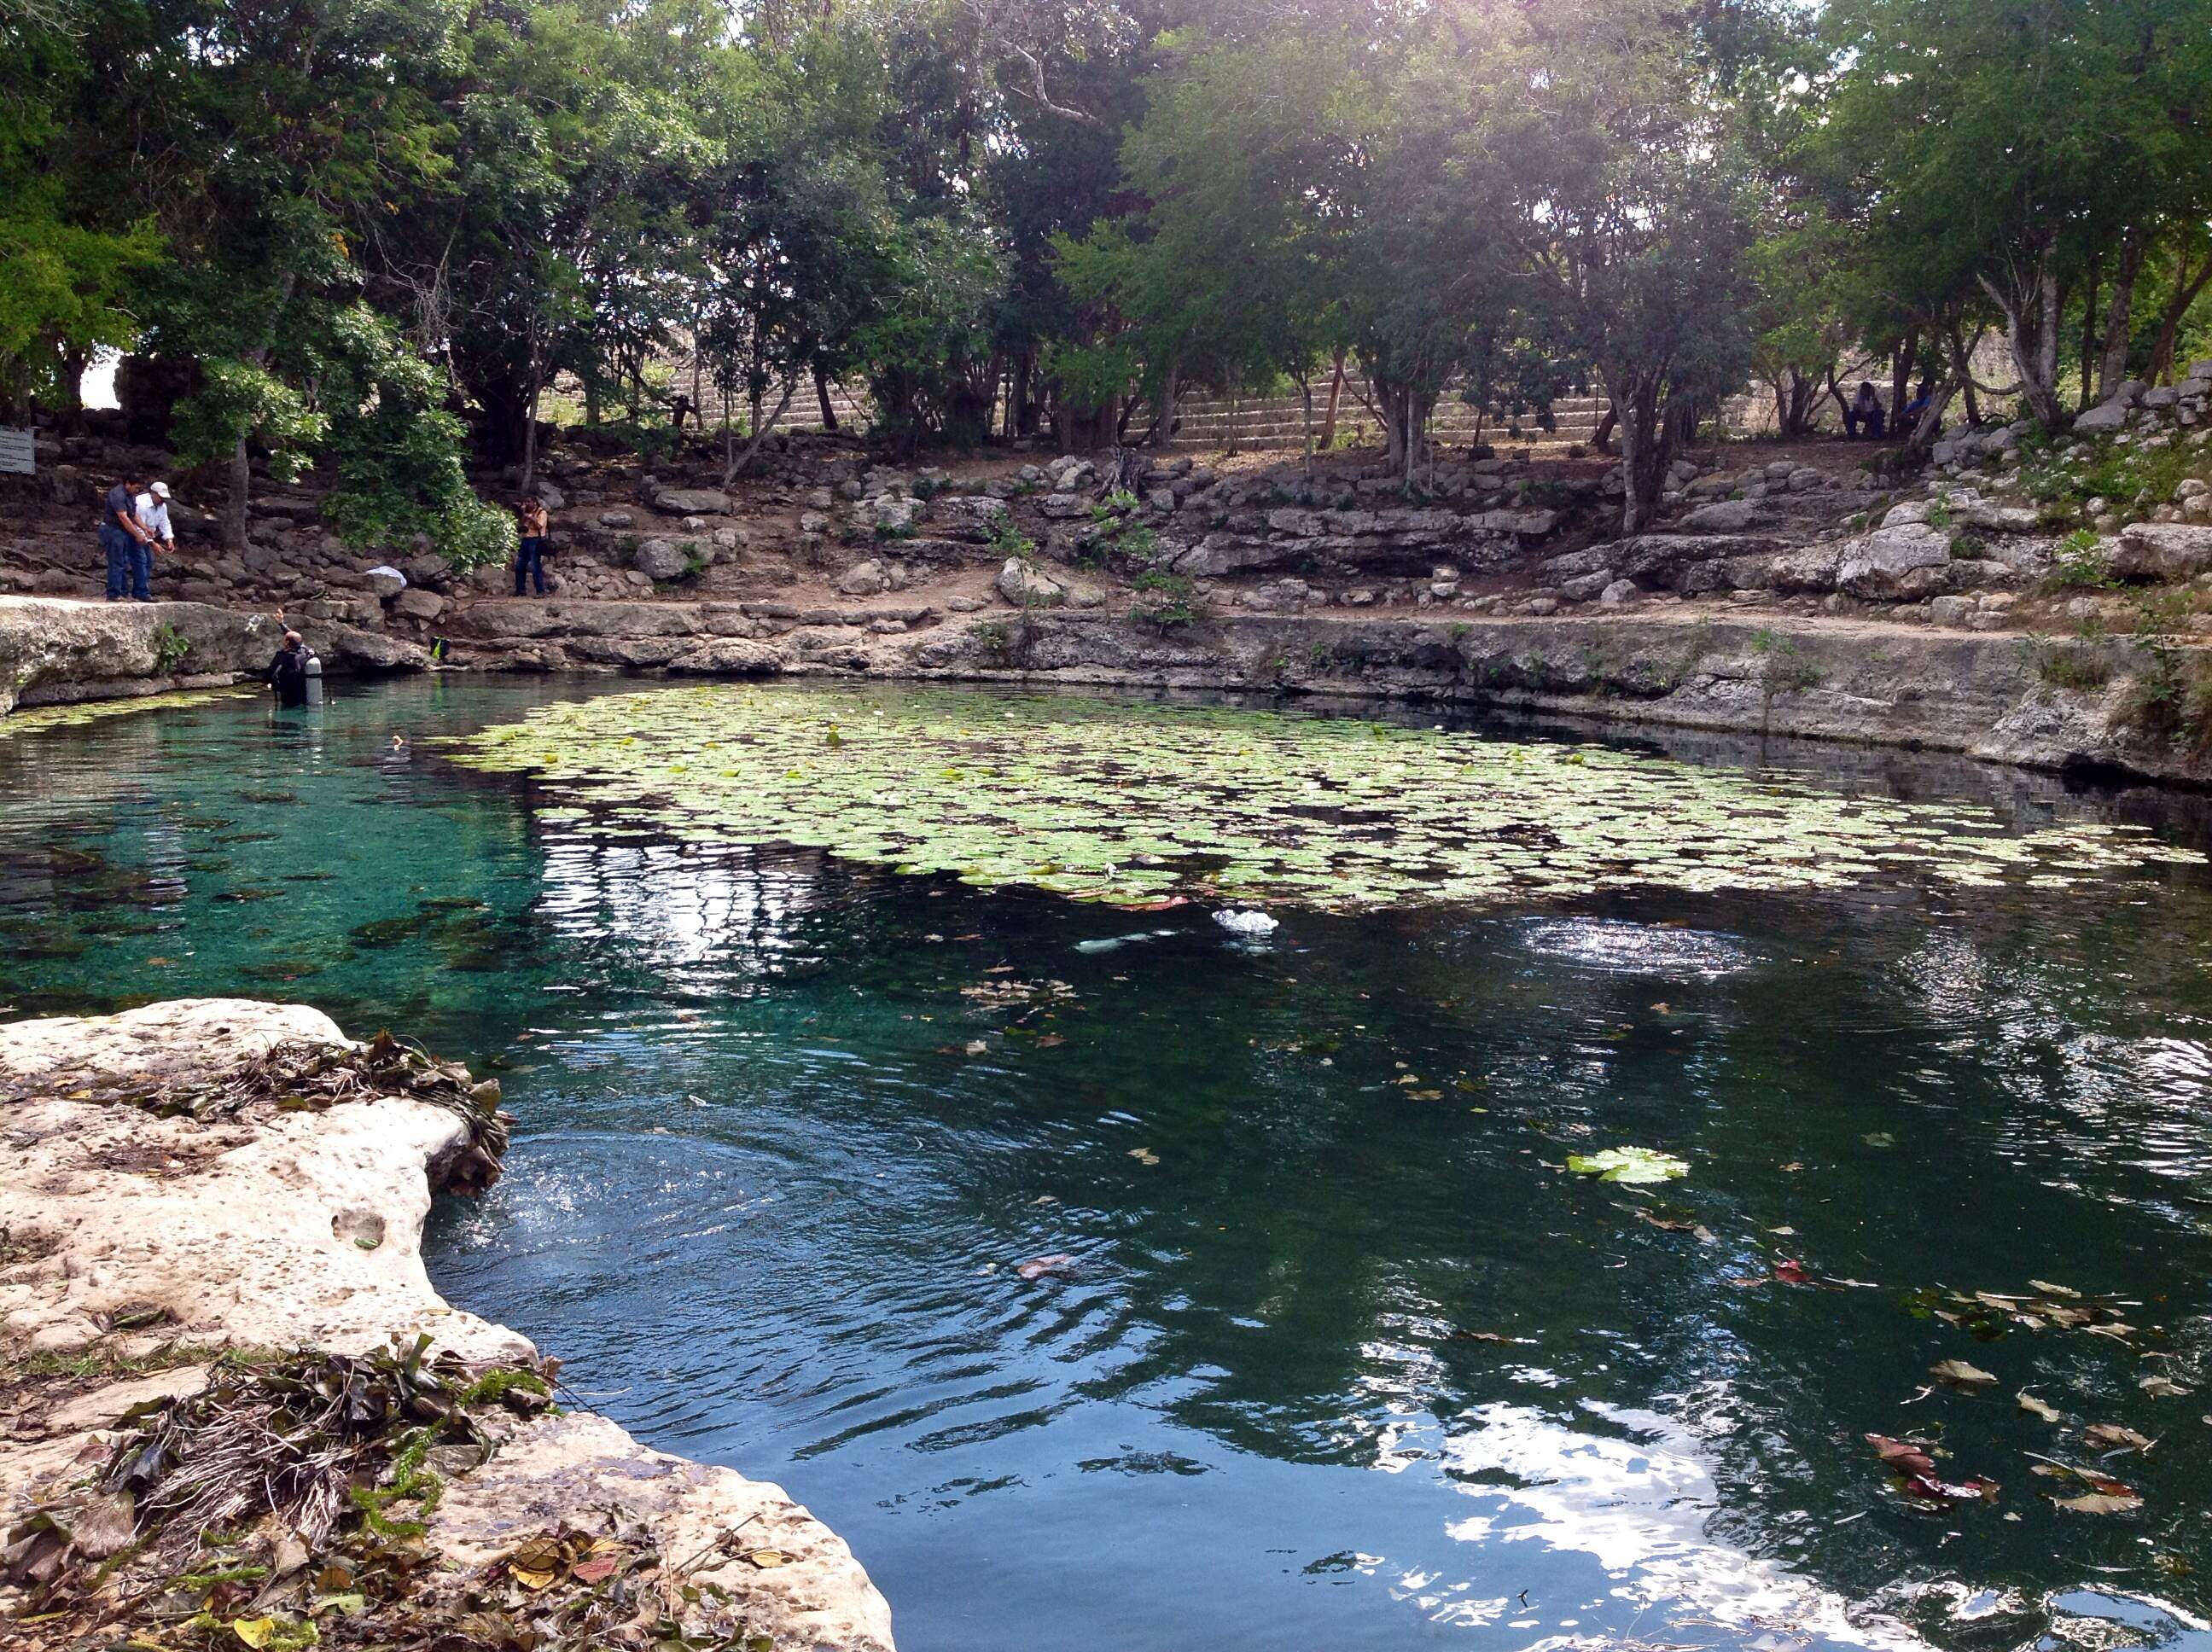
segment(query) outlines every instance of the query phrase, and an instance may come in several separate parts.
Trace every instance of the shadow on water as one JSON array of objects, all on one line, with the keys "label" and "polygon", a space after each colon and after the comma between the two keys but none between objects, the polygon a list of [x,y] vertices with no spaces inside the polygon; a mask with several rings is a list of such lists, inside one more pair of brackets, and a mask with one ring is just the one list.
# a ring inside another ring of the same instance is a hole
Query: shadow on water
[{"label": "shadow on water", "polygon": [[[289,722],[235,701],[0,742],[0,951],[19,1012],[244,990],[313,1002],[358,1032],[388,1023],[501,1075],[525,1127],[498,1188],[435,1216],[428,1260],[441,1288],[563,1353],[577,1388],[653,1442],[781,1479],[848,1538],[893,1601],[905,1648],[1594,1646],[2203,1644],[2212,1473],[2195,1444],[2207,1351],[2212,906],[2201,871],[2172,867],[2067,891],[1889,885],[1798,896],[1622,895],[1529,908],[1285,915],[1270,943],[1226,937],[1201,909],[1127,914],[543,814],[532,781],[453,768],[436,740],[599,685],[432,680],[352,693]],[[2129,818],[2201,843],[2200,805],[1899,755],[1663,737],[1661,750],[1891,796],[1972,800],[2025,826]],[[1948,1324],[1916,1293],[2040,1291],[2030,1280],[2137,1303],[2118,1339],[1996,1312]],[[1999,1481],[1995,1503],[1929,1503],[1885,1480],[1865,1434],[1936,1442],[1945,1477]],[[1602,1183],[1565,1169],[1569,1157],[1626,1144],[1678,1155],[1690,1174],[1655,1187]],[[2058,1508],[2047,1461],[2088,1466],[2142,1493],[2140,1512],[2093,1516]],[[1942,1386],[1929,1368],[1965,1358],[2000,1379],[1984,1393]],[[2104,1423],[2159,1442],[2113,1454],[2085,1433]]]}]

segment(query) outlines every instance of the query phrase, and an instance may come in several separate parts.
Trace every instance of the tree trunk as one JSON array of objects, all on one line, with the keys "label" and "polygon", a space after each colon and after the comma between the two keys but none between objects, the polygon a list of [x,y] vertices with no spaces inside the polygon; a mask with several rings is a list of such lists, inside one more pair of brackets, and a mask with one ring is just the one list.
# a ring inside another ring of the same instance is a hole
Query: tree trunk
[{"label": "tree trunk", "polygon": [[2099,373],[2098,398],[2100,404],[2112,398],[2125,380],[2130,332],[2132,298],[2144,251],[2142,234],[2131,226],[2123,234],[2118,264],[2106,324]]},{"label": "tree trunk", "polygon": [[1608,386],[1621,440],[1625,484],[1622,520],[1623,534],[1634,534],[1647,531],[1656,513],[1671,454],[1674,421],[1667,417],[1659,404],[1656,377],[1625,373],[1609,380]]},{"label": "tree trunk", "polygon": [[1302,401],[1304,441],[1304,471],[1305,481],[1310,490],[1316,481],[1316,449],[1314,420],[1314,401],[1310,380],[1302,369],[1298,380]]},{"label": "tree trunk", "polygon": [[82,434],[84,427],[82,380],[89,362],[88,352],[64,346],[59,349],[58,396],[58,425],[66,434]]},{"label": "tree trunk", "polygon": [[2077,412],[2088,410],[2094,403],[2099,343],[2096,319],[2101,285],[2102,252],[2093,255],[2089,264],[2082,308],[2082,324],[2080,355],[2080,387],[2077,398]]},{"label": "tree trunk", "polygon": [[1953,370],[1953,385],[1965,398],[1968,426],[1980,423],[1980,410],[1972,372],[1971,357],[1954,324],[1949,331],[1948,342]]},{"label": "tree trunk", "polygon": [[1332,378],[1327,400],[1322,426],[1318,440],[1319,446],[1325,451],[1332,449],[1335,441],[1341,396],[1345,387],[1346,351],[1339,349],[1334,354]]},{"label": "tree trunk", "polygon": [[2192,277],[2188,271],[2189,250],[2185,246],[2178,252],[2174,288],[2162,315],[2160,329],[2154,350],[2149,371],[2152,382],[2163,383],[2172,381],[2179,329],[2185,316],[2212,277],[2212,247],[2208,247],[2206,263]]},{"label": "tree trunk", "polygon": [[1164,450],[1171,446],[1176,421],[1176,410],[1180,394],[1180,358],[1170,355],[1164,373],[1159,397],[1160,404],[1151,434],[1151,446]]},{"label": "tree trunk", "polygon": [[1958,381],[1947,376],[1939,385],[1913,430],[1909,445],[1912,451],[1923,453],[1932,446],[1949,404],[1959,387]]},{"label": "tree trunk", "polygon": [[2025,294],[2009,295],[1983,276],[1977,278],[2006,318],[2006,339],[2020,380],[2020,392],[2032,416],[2047,428],[2057,428],[2064,416],[2057,398],[2054,383],[2058,345],[2060,292],[2056,276],[2054,245],[2048,237],[2038,252],[2035,275]]},{"label": "tree trunk", "polygon": [[543,366],[533,359],[530,391],[525,410],[525,428],[520,490],[526,496],[534,489],[538,459],[538,410],[542,396]]},{"label": "tree trunk", "polygon": [[[1918,348],[1918,331],[1915,329],[1907,331],[1899,342],[1893,363],[1890,425],[1893,431],[1901,424],[1903,412],[1909,399],[1911,372]],[[1828,376],[1831,391],[1835,386],[1832,370]]]},{"label": "tree trunk", "polygon": [[823,366],[817,362],[813,367],[813,381],[823,430],[835,434],[840,428],[830,397],[827,374]]},{"label": "tree trunk", "polygon": [[223,515],[223,539],[226,548],[234,552],[243,552],[247,542],[248,508],[252,481],[250,455],[246,434],[241,434],[235,442],[230,459],[229,492]]},{"label": "tree trunk", "polygon": [[794,378],[785,382],[781,398],[773,413],[763,421],[758,416],[762,403],[757,397],[752,402],[753,426],[744,449],[732,456],[730,452],[731,438],[726,431],[724,471],[721,486],[726,492],[750,464],[775,424],[788,410],[797,392],[798,380]]},{"label": "tree trunk", "polygon": [[1608,404],[1593,435],[1592,446],[1601,454],[1611,454],[1613,451],[1611,444],[1619,425],[1618,407],[1608,399]]},{"label": "tree trunk", "polygon": [[1971,358],[1964,345],[1955,323],[1948,331],[1948,349],[1952,361],[1954,382],[1965,398],[1967,425],[1975,427],[1981,422],[1981,415],[1971,367]]}]

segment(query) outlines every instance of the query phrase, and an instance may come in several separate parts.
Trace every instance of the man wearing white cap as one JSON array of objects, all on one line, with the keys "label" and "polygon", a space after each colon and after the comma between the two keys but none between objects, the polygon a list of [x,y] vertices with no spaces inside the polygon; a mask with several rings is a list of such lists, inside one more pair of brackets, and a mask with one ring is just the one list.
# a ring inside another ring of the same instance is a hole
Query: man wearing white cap
[{"label": "man wearing white cap", "polygon": [[174,538],[168,509],[171,491],[165,482],[154,481],[148,490],[136,495],[135,515],[147,536],[144,544],[135,548],[135,558],[143,558],[143,573],[134,567],[135,597],[141,601],[150,601],[151,551],[156,542],[167,551],[174,552]]}]

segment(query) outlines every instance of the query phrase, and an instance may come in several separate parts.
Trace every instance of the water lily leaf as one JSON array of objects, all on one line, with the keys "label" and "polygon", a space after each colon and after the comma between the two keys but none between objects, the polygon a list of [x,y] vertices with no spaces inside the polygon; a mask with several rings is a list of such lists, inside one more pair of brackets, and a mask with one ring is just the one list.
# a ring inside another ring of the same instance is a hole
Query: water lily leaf
[{"label": "water lily leaf", "polygon": [[1574,1173],[1596,1175],[1602,1181],[1648,1185],[1687,1175],[1690,1167],[1687,1162],[1663,1152],[1641,1147],[1626,1146],[1608,1149],[1596,1154],[1569,1156],[1566,1167]]},{"label": "water lily leaf", "polygon": [[1817,785],[1593,746],[1569,752],[1468,733],[1229,708],[1152,706],[1055,695],[996,697],[996,718],[978,718],[978,696],[955,692],[714,684],[562,702],[452,744],[459,760],[483,769],[540,774],[560,811],[592,808],[586,830],[618,819],[727,842],[817,848],[856,860],[1146,908],[1193,897],[1352,908],[1421,902],[1578,897],[1608,890],[1799,890],[1909,873],[1968,886],[2045,879],[2059,885],[2173,857],[2203,862],[2133,829],[2098,835],[2051,829],[2006,835],[1986,811],[1850,796]]},{"label": "water lily leaf", "polygon": [[1993,1386],[1999,1381],[1996,1376],[1962,1360],[1953,1359],[1941,1362],[1930,1368],[1932,1374],[1943,1382],[1962,1387],[1978,1388]]}]

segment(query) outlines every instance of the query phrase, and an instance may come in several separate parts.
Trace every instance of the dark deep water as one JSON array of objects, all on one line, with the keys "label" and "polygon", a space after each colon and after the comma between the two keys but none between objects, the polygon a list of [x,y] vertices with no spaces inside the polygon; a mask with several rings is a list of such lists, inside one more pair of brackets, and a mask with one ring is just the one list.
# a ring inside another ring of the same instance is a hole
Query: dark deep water
[{"label": "dark deep water", "polygon": [[[1907,1644],[1964,1649],[2212,1640],[2207,1218],[2212,1218],[2212,878],[2169,865],[2063,891],[1887,886],[1829,895],[1607,897],[1568,906],[1332,917],[1288,913],[1272,944],[1239,944],[1194,908],[1141,915],[538,817],[532,783],[452,766],[433,738],[606,685],[441,679],[357,688],[287,721],[246,698],[0,738],[0,997],[20,1015],[218,993],[305,999],[362,1035],[386,1023],[501,1078],[522,1122],[506,1179],[482,1204],[442,1207],[428,1241],[432,1276],[450,1297],[562,1354],[573,1388],[651,1442],[779,1480],[847,1538],[890,1600],[906,1652],[1088,1648]],[[2055,780],[1802,745],[1765,756],[1844,786],[1996,804],[2021,819],[2154,819],[2172,841],[2204,842],[2199,803],[2065,794]],[[2129,1338],[2015,1327],[1992,1341],[1913,1311],[1914,1291],[2025,1292],[2031,1279],[2128,1299]],[[1918,1506],[1889,1487],[1863,1435],[1937,1434],[1946,1476],[2001,1481],[1996,1502]],[[1643,1192],[1563,1174],[1565,1156],[1624,1143],[1679,1154],[1690,1176]],[[2039,1458],[2098,1469],[2142,1494],[2140,1513],[2085,1515],[2052,1505],[2083,1488],[2030,1473]],[[1983,1393],[1922,1389],[1954,1357],[2000,1378]],[[2107,1455],[2081,1432],[2124,1424],[2158,1443]],[[1780,1259],[1856,1285],[1776,1280]],[[1028,1281],[1019,1264],[1057,1254],[1073,1266]],[[2018,1406],[2026,1389],[2065,1414],[2055,1425]],[[1755,750],[1706,743],[1712,761],[1757,762]]]}]

